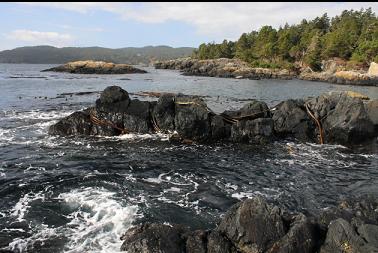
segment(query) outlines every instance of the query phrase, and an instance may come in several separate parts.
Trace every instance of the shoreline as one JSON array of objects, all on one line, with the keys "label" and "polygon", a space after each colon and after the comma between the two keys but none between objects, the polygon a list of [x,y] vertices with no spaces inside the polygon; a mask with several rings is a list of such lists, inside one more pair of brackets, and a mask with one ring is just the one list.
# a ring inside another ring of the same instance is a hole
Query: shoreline
[{"label": "shoreline", "polygon": [[224,78],[245,79],[257,80],[264,79],[280,79],[287,80],[296,79],[310,81],[316,81],[344,85],[367,86],[378,87],[378,75],[371,75],[367,73],[363,73],[356,71],[336,71],[336,69],[330,70],[327,69],[321,72],[314,72],[309,69],[306,69],[300,73],[284,69],[254,68],[250,67],[247,63],[237,59],[230,59],[224,58],[204,60],[200,60],[189,58],[181,58],[179,59],[156,62],[154,64],[155,69],[179,70],[182,75],[197,76],[203,76]]}]

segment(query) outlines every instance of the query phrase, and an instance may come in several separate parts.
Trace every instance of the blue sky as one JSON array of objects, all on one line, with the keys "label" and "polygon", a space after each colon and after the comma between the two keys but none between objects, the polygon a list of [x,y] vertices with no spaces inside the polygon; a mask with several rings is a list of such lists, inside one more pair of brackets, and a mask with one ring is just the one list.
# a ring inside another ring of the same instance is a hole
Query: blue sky
[{"label": "blue sky", "polygon": [[304,18],[313,18],[327,12],[331,17],[338,14],[345,9],[357,9],[370,7],[378,14],[378,3],[374,2],[366,3],[347,3],[339,2],[317,3],[188,3],[102,3],[96,2],[94,3],[0,3],[0,50],[9,49],[22,46],[49,45],[61,47],[66,46],[100,46],[112,48],[117,48],[133,46],[138,47],[150,45],[167,45],[175,47],[188,46],[196,47],[203,42],[221,42],[224,38],[233,40],[237,39],[241,33],[257,29],[266,24],[277,27],[286,23],[293,24],[300,22]]}]

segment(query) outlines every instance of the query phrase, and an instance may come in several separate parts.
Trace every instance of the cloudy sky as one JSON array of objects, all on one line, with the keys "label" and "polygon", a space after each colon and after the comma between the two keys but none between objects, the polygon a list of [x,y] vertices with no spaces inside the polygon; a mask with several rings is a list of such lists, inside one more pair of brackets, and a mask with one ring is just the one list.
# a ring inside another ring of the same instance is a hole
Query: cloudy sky
[{"label": "cloudy sky", "polygon": [[310,19],[327,12],[330,17],[341,13],[344,9],[356,9],[371,7],[375,13],[378,13],[378,2],[362,3],[355,2],[303,3],[173,3],[96,3],[0,3],[0,50],[9,49],[21,46],[42,45],[50,45],[59,47],[70,46],[100,46],[114,48],[133,46],[137,47],[151,45],[167,45],[175,47],[188,46],[196,47],[203,42],[221,42],[224,38],[233,40],[237,39],[241,33],[257,29],[266,24],[277,27],[286,23],[293,24],[300,22],[303,18]]}]

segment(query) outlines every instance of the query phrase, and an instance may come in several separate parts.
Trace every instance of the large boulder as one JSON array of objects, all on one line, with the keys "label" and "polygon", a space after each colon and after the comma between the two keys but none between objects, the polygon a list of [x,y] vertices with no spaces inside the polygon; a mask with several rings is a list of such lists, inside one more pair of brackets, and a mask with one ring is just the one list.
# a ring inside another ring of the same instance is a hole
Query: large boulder
[{"label": "large boulder", "polygon": [[96,106],[97,110],[105,112],[125,112],[127,109],[130,103],[130,99],[127,91],[123,90],[121,87],[117,86],[110,86],[106,88],[105,88],[103,92],[101,93],[100,97],[96,102]]},{"label": "large boulder", "polygon": [[273,119],[269,118],[260,118],[252,120],[242,120],[232,125],[231,132],[231,140],[237,142],[246,142],[259,144],[266,143],[272,140],[274,135],[274,123]]},{"label": "large boulder", "polygon": [[155,107],[154,108],[153,112],[153,116],[152,116],[155,121],[156,124],[161,130],[166,131],[174,131],[175,129],[175,96],[166,94],[159,98]]},{"label": "large boulder", "polygon": [[278,240],[285,235],[285,226],[281,217],[281,211],[279,208],[270,206],[261,198],[257,197],[237,204],[230,209],[222,220],[217,230],[222,234],[223,234],[242,252],[264,252],[272,247],[274,242]]},{"label": "large boulder", "polygon": [[370,66],[368,70],[368,75],[374,76],[378,76],[378,64],[374,62],[371,62]]},{"label": "large boulder", "polygon": [[177,96],[175,100],[175,129],[179,134],[180,136],[184,138],[198,141],[199,140],[208,140],[211,136],[211,125],[209,112],[206,103],[202,99],[198,97],[188,96]]},{"label": "large boulder", "polygon": [[64,136],[69,135],[90,135],[92,132],[92,127],[93,125],[90,119],[89,110],[84,110],[86,111],[81,111],[75,112],[68,116],[64,118],[55,124],[50,127],[48,132],[52,135],[60,135]]},{"label": "large boulder", "polygon": [[334,109],[328,113],[326,118],[322,121],[325,134],[325,139],[327,143],[333,143],[345,145],[351,145],[360,143],[375,135],[376,135],[374,125],[369,116],[361,99],[352,97],[345,94],[340,96]]},{"label": "large boulder", "polygon": [[272,118],[274,122],[274,129],[276,134],[281,137],[294,137],[300,140],[305,141],[315,141],[315,126],[314,122],[310,119],[307,113],[304,105],[304,101],[300,99],[290,99],[280,103],[274,107],[273,114]]},{"label": "large boulder", "polygon": [[154,253],[158,252],[171,253],[186,253],[186,242],[182,235],[188,231],[184,227],[177,225],[169,225],[153,223],[146,223],[148,224],[139,225],[128,230],[120,239],[124,241],[121,247],[121,251],[126,251],[129,253]]},{"label": "large boulder", "polygon": [[292,217],[290,221],[290,229],[280,240],[276,241],[273,245],[267,252],[273,253],[310,253],[315,252],[318,246],[319,234],[315,224],[308,218],[303,214],[299,214]]},{"label": "large boulder", "polygon": [[341,218],[339,218],[331,222],[329,226],[326,239],[324,244],[321,249],[320,253],[342,253],[346,252],[355,253],[371,253],[378,252],[378,248],[377,239],[376,233],[378,232],[378,226],[372,225],[362,225],[357,229],[358,233],[349,222]]}]

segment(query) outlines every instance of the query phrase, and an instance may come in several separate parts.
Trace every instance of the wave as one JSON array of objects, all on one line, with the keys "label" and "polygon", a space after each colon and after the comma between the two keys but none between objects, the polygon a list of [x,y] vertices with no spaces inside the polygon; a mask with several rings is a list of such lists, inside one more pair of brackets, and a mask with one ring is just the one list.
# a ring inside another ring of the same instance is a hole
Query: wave
[{"label": "wave", "polygon": [[[57,227],[50,227],[46,224],[35,225],[33,236],[26,238],[16,238],[10,243],[6,249],[18,252],[26,252],[31,249],[36,245],[43,245],[43,242],[56,238],[64,238],[68,240],[64,247],[64,252],[70,253],[77,252],[119,252],[122,242],[119,237],[131,227],[134,220],[142,215],[138,213],[138,207],[134,205],[126,205],[120,200],[116,198],[115,193],[102,188],[87,187],[72,190],[68,192],[62,193],[52,200],[59,201],[69,210],[69,214],[65,217],[70,220],[67,224]],[[27,213],[33,206],[33,202],[37,200],[45,201],[46,197],[44,193],[29,193],[24,195],[14,207],[11,214],[17,221],[24,221]]]}]

